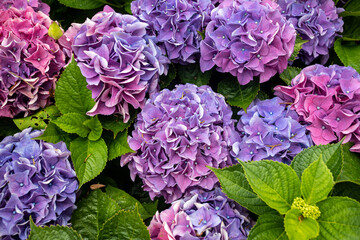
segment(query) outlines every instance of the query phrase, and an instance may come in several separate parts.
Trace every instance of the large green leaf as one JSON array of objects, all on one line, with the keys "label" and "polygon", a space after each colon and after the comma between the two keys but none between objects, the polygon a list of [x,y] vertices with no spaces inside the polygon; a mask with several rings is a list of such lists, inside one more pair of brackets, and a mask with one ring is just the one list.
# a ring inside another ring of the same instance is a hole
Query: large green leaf
[{"label": "large green leaf", "polygon": [[341,240],[350,239],[359,239],[360,233],[360,203],[352,199],[344,197],[330,197],[323,201],[322,201],[317,204],[321,212],[320,216],[317,220],[320,226],[320,236],[316,239],[323,240],[332,240],[337,239]]},{"label": "large green leaf", "polygon": [[288,238],[285,231],[284,224],[284,217],[281,216],[277,214],[264,214],[259,217],[256,224],[251,230],[248,237],[248,240],[288,240]]},{"label": "large green leaf", "polygon": [[118,133],[123,131],[129,127],[130,127],[132,123],[135,118],[136,114],[134,113],[133,115],[131,112],[130,116],[130,120],[126,123],[123,122],[122,117],[118,116],[119,115],[103,116],[99,116],[99,118],[104,129],[108,130],[113,132],[114,136],[113,138],[115,139]]},{"label": "large green leaf", "polygon": [[21,130],[23,130],[29,127],[31,127],[34,129],[44,129],[51,120],[56,119],[59,115],[60,117],[60,113],[56,106],[53,105],[45,108],[34,114],[30,116],[24,118],[16,119],[13,120],[17,127]]},{"label": "large green leaf", "polygon": [[245,163],[241,163],[243,167],[247,180],[254,191],[267,205],[276,210],[281,214],[285,214],[290,208],[295,198],[301,196],[300,187],[300,180],[293,169],[287,165],[282,163],[268,160],[261,161],[257,161]]},{"label": "large green leaf", "polygon": [[210,168],[216,175],[219,180],[222,189],[225,194],[230,198],[234,200],[251,211],[259,215],[273,211],[273,210],[266,205],[266,203],[261,200],[254,192],[251,188],[244,174],[243,167],[239,164],[226,168],[220,169]]},{"label": "large green leaf", "polygon": [[75,170],[81,187],[85,183],[91,180],[101,173],[105,166],[107,161],[108,153],[107,147],[105,141],[101,138],[96,141],[91,141],[85,138],[80,137],[71,142],[70,149],[71,155]]},{"label": "large green leaf", "polygon": [[107,143],[108,147],[108,159],[111,160],[112,160],[125,154],[128,153],[134,152],[129,146],[127,141],[128,133],[127,128],[126,130],[118,134],[117,135],[115,139],[109,138],[111,137],[106,137],[105,139]]},{"label": "large green leaf", "polygon": [[67,67],[62,74],[60,78],[57,83],[57,86],[55,90],[55,97],[56,105],[62,114],[76,112],[74,113],[84,114],[88,111],[93,107],[95,103],[91,96],[91,91],[86,88],[87,84],[85,77],[81,73],[80,68],[76,65],[76,61],[73,58],[71,63]]},{"label": "large green leaf", "polygon": [[50,122],[47,126],[43,134],[38,137],[34,138],[35,139],[39,140],[43,140],[47,142],[53,143],[55,144],[61,141],[67,142],[70,140],[69,137],[68,133],[64,132],[53,123]]},{"label": "large green leaf", "polygon": [[102,125],[97,116],[96,116],[83,122],[83,125],[89,128],[90,130],[90,132],[88,136],[88,139],[94,141],[98,140],[101,137],[103,129]]},{"label": "large green leaf", "polygon": [[360,185],[350,182],[340,182],[342,183],[337,183],[334,187],[333,191],[332,192],[332,196],[343,196],[347,197],[360,201]]},{"label": "large green leaf", "polygon": [[291,84],[292,79],[296,77],[301,71],[301,69],[296,67],[293,67],[289,66],[280,74],[280,78],[288,85],[292,85]]},{"label": "large green leaf", "polygon": [[37,227],[31,218],[30,219],[30,223],[31,231],[28,240],[78,240],[82,240],[82,237],[73,229],[68,227],[60,226],[54,226],[46,227],[48,226],[42,227]]},{"label": "large green leaf", "polygon": [[335,41],[334,47],[335,51],[339,58],[345,66],[350,66],[354,68],[357,72],[360,72],[360,60],[359,62],[360,56],[360,45],[355,42],[345,41],[344,41],[340,38]]},{"label": "large green leaf", "polygon": [[[357,0],[349,0],[345,8],[346,11],[341,13],[340,15],[343,16],[360,16],[360,2]],[[357,25],[360,23],[358,22],[353,22],[353,25]]]},{"label": "large green leaf", "polygon": [[206,85],[208,84],[211,77],[211,71],[208,71],[204,73],[202,73],[198,64],[190,64],[188,65],[178,65],[178,75],[182,83],[190,83],[194,84],[198,86]]},{"label": "large green leaf", "polygon": [[[344,30],[342,34],[343,36],[343,40],[348,41],[359,41],[360,39],[360,15],[357,17],[347,17],[343,18],[344,22]],[[358,23],[359,24],[354,24],[354,23]],[[359,14],[360,12],[360,11],[358,12]]]},{"label": "large green leaf", "polygon": [[312,239],[318,236],[319,234],[319,225],[317,221],[313,219],[307,218],[303,218],[302,215],[301,211],[297,209],[291,209],[285,214],[284,224],[287,235],[289,238],[289,240],[303,240]]},{"label": "large green leaf", "polygon": [[66,6],[73,8],[86,10],[89,9],[93,9],[98,8],[104,5],[104,1],[98,0],[58,0],[58,1]]},{"label": "large green leaf", "polygon": [[81,137],[87,137],[90,131],[88,127],[83,124],[88,118],[86,115],[84,115],[77,113],[67,113],[56,119],[51,122],[55,124],[60,128],[60,129],[68,133],[75,133],[79,135]]},{"label": "large green leaf", "polygon": [[337,180],[335,181],[339,182],[350,181],[352,182],[360,185],[360,158],[358,153],[351,152],[350,149],[352,145],[351,143],[346,143],[348,144],[342,145],[343,159],[343,166],[340,174]]}]

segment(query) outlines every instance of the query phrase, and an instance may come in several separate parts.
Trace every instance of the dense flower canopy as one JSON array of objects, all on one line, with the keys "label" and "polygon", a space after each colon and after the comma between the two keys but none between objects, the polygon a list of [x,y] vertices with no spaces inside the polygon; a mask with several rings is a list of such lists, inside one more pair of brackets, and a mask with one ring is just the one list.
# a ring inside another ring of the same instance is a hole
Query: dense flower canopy
[{"label": "dense flower canopy", "polygon": [[192,240],[212,240],[229,239],[246,240],[250,230],[254,223],[249,217],[248,211],[235,202],[229,199],[221,192],[220,188],[216,188],[212,191],[199,191],[195,190],[191,192],[189,196],[173,202],[171,207],[161,212],[157,212],[153,218],[148,228],[150,232],[151,239],[162,240],[173,240],[177,239]]},{"label": "dense flower canopy", "polygon": [[44,225],[55,224],[66,225],[70,219],[72,211],[76,208],[74,204],[76,199],[75,191],[77,190],[78,184],[75,173],[69,160],[70,154],[66,147],[65,143],[53,144],[31,139],[40,135],[42,131],[33,131],[29,128],[13,136],[9,136],[0,142],[0,235],[6,239],[26,239],[30,230],[29,221],[30,216],[37,225]]},{"label": "dense flower canopy", "polygon": [[215,175],[206,166],[221,168],[234,164],[229,154],[231,147],[230,143],[235,131],[231,108],[225,102],[224,97],[214,92],[207,86],[198,87],[191,84],[179,85],[172,91],[166,89],[152,96],[147,102],[143,110],[138,116],[132,136],[128,138],[129,146],[136,152],[122,157],[121,166],[128,163],[133,181],[137,175],[142,179],[144,184],[143,188],[150,193],[150,197],[164,196],[168,203],[180,198],[194,187],[211,190],[218,181]]},{"label": "dense flower canopy", "polygon": [[32,7],[35,11],[41,11],[47,15],[49,15],[50,9],[49,5],[46,4],[39,0],[2,0],[0,3],[0,9],[6,10],[12,7],[16,8],[20,10],[25,10],[28,6]]},{"label": "dense flower canopy", "polygon": [[162,55],[160,48],[156,46],[156,39],[146,34],[146,28],[148,24],[141,22],[133,16],[117,13],[109,7],[105,6],[104,10],[98,13],[83,23],[74,40],[72,47],[77,61],[82,73],[86,78],[88,84],[88,88],[92,91],[92,96],[96,103],[94,107],[87,114],[94,115],[98,114],[109,115],[119,112],[123,117],[125,123],[129,120],[129,105],[135,108],[142,108],[145,102],[145,95],[148,90],[152,93],[156,91],[158,87],[158,81],[160,75],[167,72],[167,67],[168,59]]},{"label": "dense flower canopy", "polygon": [[334,65],[327,67],[320,65],[313,65],[303,69],[300,74],[293,79],[290,86],[279,86],[275,87],[275,94],[280,97],[283,101],[291,104],[291,109],[295,110],[300,116],[300,120],[310,125],[307,127],[315,144],[326,144],[340,140],[345,137],[344,143],[349,142],[356,143],[350,150],[360,152],[360,121],[358,113],[360,109],[360,75],[353,68]]},{"label": "dense flower canopy", "polygon": [[288,60],[293,52],[296,36],[296,32],[292,24],[285,19],[281,14],[276,3],[269,1],[264,1],[256,0],[252,1],[238,0],[225,0],[211,12],[211,20],[206,29],[204,41],[201,42],[200,47],[201,54],[200,65],[202,71],[206,71],[216,65],[219,72],[229,72],[234,76],[236,76],[240,84],[244,85],[253,80],[253,78],[259,76],[261,82],[267,81],[278,72],[282,72],[288,66]]}]

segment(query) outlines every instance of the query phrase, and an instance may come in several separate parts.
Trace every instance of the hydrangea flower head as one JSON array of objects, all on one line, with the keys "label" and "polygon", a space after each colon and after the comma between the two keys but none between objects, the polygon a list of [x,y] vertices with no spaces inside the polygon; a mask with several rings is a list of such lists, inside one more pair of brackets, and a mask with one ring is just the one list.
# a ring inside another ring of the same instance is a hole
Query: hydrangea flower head
[{"label": "hydrangea flower head", "polygon": [[249,217],[247,210],[234,201],[227,198],[220,188],[216,188],[212,191],[194,190],[187,197],[173,202],[170,208],[163,211],[161,213],[157,212],[154,216],[148,228],[150,232],[151,239],[169,239],[173,240],[178,239],[200,240],[231,239],[246,240],[250,230],[254,223]]},{"label": "hydrangea flower head", "polygon": [[119,14],[109,7],[105,5],[104,10],[94,15],[92,19],[88,19],[83,23],[74,39],[72,47],[77,61],[82,73],[86,78],[88,84],[88,88],[92,91],[92,96],[96,103],[94,107],[87,114],[94,115],[98,114],[107,115],[118,113],[122,115],[125,123],[129,120],[129,105],[135,108],[142,108],[145,102],[145,95],[148,90],[152,93],[157,90],[159,77],[162,74],[167,72],[167,67],[168,59],[162,55],[160,48],[155,45],[155,38],[146,34],[146,28],[148,24],[141,22],[133,16]]},{"label": "hydrangea flower head", "polygon": [[65,66],[70,58],[63,50],[64,49],[60,42],[52,38],[48,34],[48,30],[52,22],[50,18],[41,11],[35,12],[30,6],[21,11],[13,7],[6,10],[0,10],[0,96],[0,117],[13,117],[20,113],[24,113],[25,116],[30,114],[37,110],[50,104],[50,98],[55,88],[55,84],[61,71]]},{"label": "hydrangea flower head", "polygon": [[148,191],[152,199],[156,196],[164,196],[165,200],[169,203],[180,198],[195,188],[201,188],[211,190],[218,181],[215,175],[206,166],[221,168],[232,165],[235,161],[229,155],[231,147],[230,143],[234,133],[234,122],[231,118],[232,114],[231,108],[226,104],[224,97],[214,92],[207,86],[198,87],[192,84],[179,85],[172,91],[165,89],[151,97],[147,102],[143,110],[138,115],[134,130],[128,140],[130,147],[137,152],[126,155],[121,158],[121,166],[128,164],[133,181],[137,175],[142,179],[144,190]]},{"label": "hydrangea flower head", "polygon": [[336,8],[335,4],[333,0],[276,0],[282,10],[282,13],[288,20],[292,22],[297,32],[301,38],[309,41],[302,45],[302,49],[300,52],[300,58],[307,64],[311,63],[317,57],[322,56],[322,62],[325,63],[328,58],[329,49],[333,46],[334,42],[336,36],[343,31],[343,20],[337,15],[344,10],[340,8]]},{"label": "hydrangea flower head", "polygon": [[76,191],[78,187],[76,176],[69,160],[70,154],[66,147],[65,143],[53,144],[31,139],[40,135],[42,131],[33,131],[29,128],[19,133],[5,138],[0,143],[0,236],[6,239],[26,239],[30,231],[29,217],[31,216],[36,225],[44,225],[55,224],[66,225],[70,219],[73,210],[75,209]]},{"label": "hydrangea flower head", "polygon": [[41,11],[47,15],[49,15],[50,9],[49,5],[46,4],[39,0],[2,0],[0,3],[0,9],[6,10],[12,7],[16,8],[20,10],[25,10],[28,6],[32,7],[35,11]]},{"label": "hydrangea flower head", "polygon": [[159,45],[172,62],[185,64],[186,63],[193,63],[199,60],[199,54],[200,42],[202,38],[199,32],[204,32],[206,27],[210,20],[210,13],[214,6],[210,0],[157,0],[136,0],[132,2],[131,7],[132,13],[141,20],[149,24],[149,28],[148,31],[155,35],[159,41]]},{"label": "hydrangea flower head", "polygon": [[259,76],[261,82],[267,81],[278,72],[282,72],[288,66],[288,60],[293,52],[296,36],[296,32],[291,23],[286,20],[281,14],[276,3],[269,1],[265,1],[255,0],[251,1],[241,0],[225,0],[211,12],[211,20],[206,29],[205,38],[200,45],[200,50],[201,54],[200,65],[202,71],[206,71],[216,65],[219,72],[228,72],[237,77],[240,84],[244,85],[250,82],[254,77]]},{"label": "hydrangea flower head", "polygon": [[286,163],[290,163],[294,156],[305,148],[310,147],[312,143],[305,127],[298,122],[298,116],[295,111],[289,109],[280,98],[273,98],[262,101],[256,100],[248,107],[246,114],[243,110],[238,113],[241,117],[238,123],[237,128],[240,134],[240,138],[232,145],[233,150],[232,152],[233,156],[243,161],[253,161],[269,159]]}]

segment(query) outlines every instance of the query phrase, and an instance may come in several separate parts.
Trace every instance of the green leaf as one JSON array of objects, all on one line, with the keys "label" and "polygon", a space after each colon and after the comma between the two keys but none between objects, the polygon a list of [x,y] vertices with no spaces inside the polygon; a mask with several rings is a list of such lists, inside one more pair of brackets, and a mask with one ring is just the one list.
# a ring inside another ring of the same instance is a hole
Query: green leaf
[{"label": "green leaf", "polygon": [[343,161],[343,166],[340,174],[337,180],[335,181],[338,182],[351,181],[352,182],[360,185],[360,158],[358,153],[351,152],[350,149],[352,145],[351,143],[347,143],[347,144],[342,145]]},{"label": "green leaf", "polygon": [[332,189],[334,184],[333,176],[322,159],[322,155],[320,155],[319,159],[312,163],[311,163],[309,167],[305,169],[302,175],[301,182],[301,192],[304,199],[306,203],[310,205],[314,205],[318,202],[327,198],[328,195]]},{"label": "green leaf", "polygon": [[68,7],[85,10],[98,8],[104,5],[104,4],[102,1],[98,0],[58,0],[59,2]]},{"label": "green leaf", "polygon": [[[343,16],[360,16],[360,5],[359,1],[354,0],[352,1],[348,1],[348,2],[345,8],[346,11],[341,13],[340,15]],[[354,24],[352,25],[358,25],[358,22],[353,22]]]},{"label": "green leaf", "polygon": [[360,201],[360,185],[350,182],[340,182],[342,183],[337,183],[334,188],[332,194],[332,196],[342,196],[347,197]]},{"label": "green leaf", "polygon": [[57,23],[57,22],[53,21],[48,30],[48,35],[54,39],[57,40],[63,35],[63,31],[62,30]]},{"label": "green leaf", "polygon": [[55,124],[60,128],[60,129],[68,133],[75,133],[79,135],[81,137],[87,137],[90,131],[91,130],[87,127],[83,125],[83,122],[87,120],[87,116],[77,113],[67,113],[56,119],[51,122]]},{"label": "green leaf", "polygon": [[308,42],[308,40],[304,40],[298,35],[297,35],[295,43],[294,50],[290,58],[289,57],[289,61],[295,61],[299,53],[302,48],[302,45],[307,42]]},{"label": "green leaf", "polygon": [[82,237],[75,231],[71,228],[58,225],[57,226],[53,226],[37,227],[33,221],[31,217],[30,218],[30,225],[31,229],[30,234],[28,238],[28,240],[45,240],[43,239],[50,240],[82,240]]},{"label": "green leaf", "polygon": [[108,150],[105,141],[101,138],[96,141],[91,141],[85,138],[80,137],[71,142],[70,148],[72,159],[77,176],[80,184],[79,188],[85,183],[91,180],[101,173],[105,167],[107,160]]},{"label": "green leaf", "polygon": [[108,146],[108,159],[111,160],[112,160],[123,155],[127,153],[135,152],[129,146],[127,141],[128,131],[126,130],[120,133],[119,133],[115,139],[107,138],[106,137],[106,141]]},{"label": "green leaf", "polygon": [[51,120],[56,119],[59,115],[60,117],[60,113],[56,106],[52,105],[52,106],[47,107],[32,115],[24,118],[19,119],[15,119],[13,120],[17,127],[21,130],[23,130],[29,127],[31,127],[34,129],[44,129]]},{"label": "green leaf", "polygon": [[259,215],[274,211],[267,206],[265,202],[264,202],[254,193],[245,177],[242,165],[238,164],[233,166],[221,169],[210,168],[216,175],[219,180],[222,189],[225,194],[230,198],[234,200],[251,211]]},{"label": "green leaf", "polygon": [[355,42],[352,42],[344,41],[340,38],[335,41],[334,48],[336,53],[341,61],[344,65],[345,66],[350,66],[354,68],[357,72],[360,72],[360,61],[357,60],[360,58],[360,45]]},{"label": "green leaf", "polygon": [[330,197],[325,200],[318,203],[317,205],[321,211],[321,215],[317,220],[320,226],[320,234],[317,239],[321,240],[346,239],[358,239],[360,235],[360,203],[352,199],[344,197]]},{"label": "green leaf", "polygon": [[122,210],[135,210],[137,206],[138,207],[138,211],[142,218],[142,219],[146,219],[152,217],[156,212],[156,208],[155,211],[148,212],[142,205],[139,201],[124,191],[120,189],[111,186],[107,186],[106,189],[106,194],[111,198],[116,201],[119,206]]},{"label": "green leaf", "polygon": [[114,133],[114,137],[113,138],[115,139],[118,133],[123,131],[129,127],[130,127],[132,123],[135,118],[136,114],[131,114],[130,116],[130,120],[126,123],[123,122],[122,117],[118,116],[119,115],[103,116],[99,116],[99,118],[101,122],[104,129],[111,131]]},{"label": "green leaf", "polygon": [[269,160],[265,160],[259,161],[245,163],[241,163],[243,167],[247,180],[254,191],[267,205],[276,210],[281,214],[285,214],[290,208],[295,198],[301,196],[300,187],[300,181],[293,169],[287,165],[282,163]]},{"label": "green leaf", "polygon": [[72,227],[85,239],[92,240],[96,240],[104,223],[117,213],[120,209],[121,210],[117,203],[106,194],[100,190],[96,190],[91,192],[89,196],[81,201],[77,204],[77,208],[73,214],[71,219]]},{"label": "green leaf", "polygon": [[288,240],[288,238],[285,231],[284,224],[284,218],[281,216],[277,214],[264,214],[259,217],[256,224],[251,230],[248,237],[248,240]]},{"label": "green leaf", "polygon": [[83,125],[90,129],[90,132],[88,136],[88,139],[92,141],[96,141],[97,140],[101,137],[102,133],[103,130],[102,125],[97,116],[96,116],[83,122]]},{"label": "green leaf", "polygon": [[[345,17],[344,19],[343,17],[344,23],[344,30],[342,34],[344,42],[345,41],[359,41],[360,39],[360,24],[353,24],[356,23],[360,23],[360,17]],[[348,12],[343,12],[346,13],[350,13]],[[356,13],[360,13],[360,10],[359,12]]]},{"label": "green leaf", "polygon": [[295,156],[290,166],[292,167],[300,178],[303,172],[310,164],[318,159],[321,154],[324,162],[330,170],[335,180],[340,173],[342,165],[341,142],[335,144],[321,145],[315,146],[305,149]]},{"label": "green leaf", "polygon": [[317,221],[313,219],[309,218],[303,218],[300,210],[296,209],[291,209],[285,214],[284,224],[287,235],[288,236],[290,240],[300,240],[311,239],[317,237],[319,234],[319,225]]},{"label": "green leaf", "polygon": [[47,126],[43,134],[38,137],[37,137],[33,139],[39,140],[43,140],[47,142],[53,143],[55,144],[61,141],[68,142],[69,140],[69,134],[63,131],[59,128],[53,123],[50,122]]},{"label": "green leaf", "polygon": [[168,73],[167,75],[161,75],[160,78],[159,84],[161,89],[163,89],[169,86],[171,82],[175,79],[177,75],[177,71],[175,66],[174,64],[170,64],[169,66]]},{"label": "green leaf", "polygon": [[246,111],[247,108],[255,98],[260,90],[260,86],[259,81],[254,80],[249,82],[247,85],[240,85],[236,78],[230,78],[226,79],[222,79],[218,85],[218,92],[224,96],[229,104],[232,106],[236,106],[242,108]]},{"label": "green leaf", "polygon": [[121,210],[112,218],[104,224],[99,236],[100,240],[106,239],[110,239],[139,240],[150,240],[150,234],[137,211],[125,211]]},{"label": "green leaf", "polygon": [[60,112],[64,114],[73,112],[85,115],[87,111],[88,111],[93,107],[95,103],[91,96],[91,91],[86,87],[87,83],[85,77],[81,73],[80,68],[76,65],[76,61],[73,58],[71,63],[65,69],[57,83],[57,86],[55,90],[55,97],[56,105],[60,111]]},{"label": "green leaf", "polygon": [[202,73],[198,64],[190,64],[188,65],[178,65],[178,75],[182,83],[190,83],[194,84],[198,86],[206,85],[208,84],[211,77],[211,71],[207,71],[203,73]]},{"label": "green leaf", "polygon": [[280,75],[280,77],[287,85],[291,85],[291,83],[292,79],[296,77],[301,71],[301,68],[288,66]]}]

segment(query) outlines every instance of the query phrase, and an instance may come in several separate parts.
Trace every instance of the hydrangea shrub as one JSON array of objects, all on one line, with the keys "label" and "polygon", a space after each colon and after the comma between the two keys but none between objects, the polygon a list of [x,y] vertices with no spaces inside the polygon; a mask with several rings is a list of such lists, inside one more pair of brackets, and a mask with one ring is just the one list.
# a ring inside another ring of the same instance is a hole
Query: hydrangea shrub
[{"label": "hydrangea shrub", "polygon": [[35,11],[41,11],[47,15],[49,15],[50,9],[49,5],[46,4],[39,0],[2,0],[0,3],[0,9],[6,10],[12,7],[16,8],[20,10],[25,10],[28,6],[32,7]]}]

